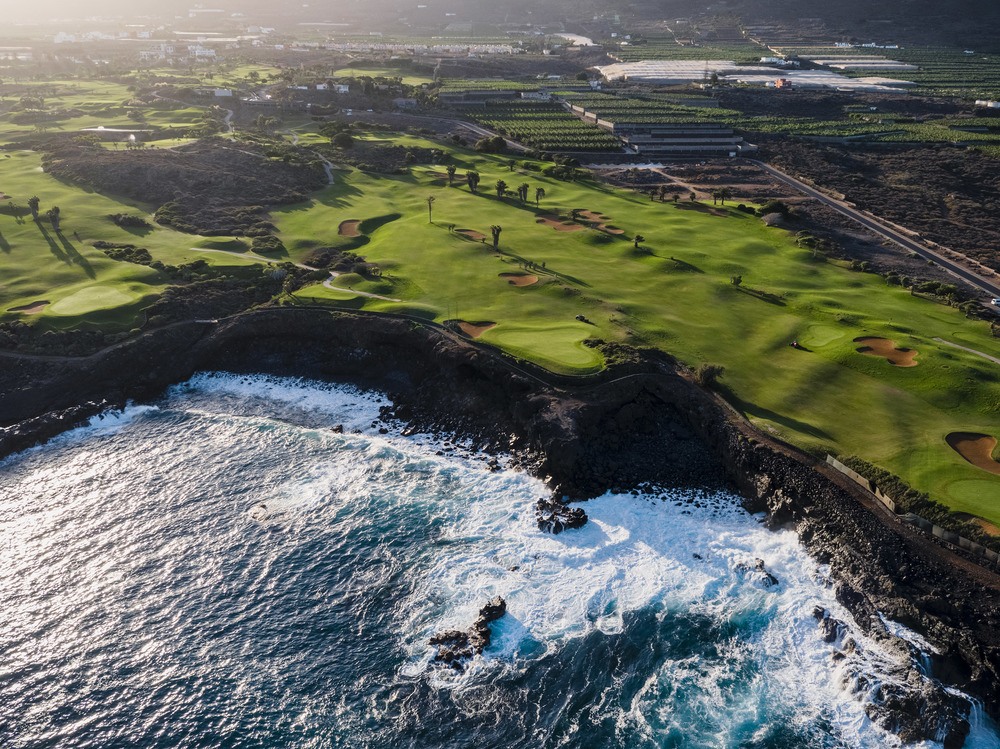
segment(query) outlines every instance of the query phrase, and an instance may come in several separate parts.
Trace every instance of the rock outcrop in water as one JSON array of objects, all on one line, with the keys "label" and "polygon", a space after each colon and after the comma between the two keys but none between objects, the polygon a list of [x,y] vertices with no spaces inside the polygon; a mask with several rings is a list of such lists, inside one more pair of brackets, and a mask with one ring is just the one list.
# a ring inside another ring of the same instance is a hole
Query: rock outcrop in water
[{"label": "rock outcrop in water", "polygon": [[584,509],[568,507],[565,503],[553,498],[542,498],[536,504],[536,522],[540,530],[547,533],[558,534],[567,529],[573,529],[582,527],[589,521]]},{"label": "rock outcrop in water", "polygon": [[735,570],[748,581],[762,588],[768,589],[779,585],[779,580],[766,569],[763,559],[756,558],[753,563],[743,562],[737,564]]},{"label": "rock outcrop in water", "polygon": [[478,618],[469,630],[448,630],[434,635],[429,642],[438,648],[434,661],[451,667],[459,671],[463,671],[469,660],[483,652],[491,643],[492,633],[489,625],[506,614],[506,601],[501,597],[497,596],[486,603],[480,610]]}]

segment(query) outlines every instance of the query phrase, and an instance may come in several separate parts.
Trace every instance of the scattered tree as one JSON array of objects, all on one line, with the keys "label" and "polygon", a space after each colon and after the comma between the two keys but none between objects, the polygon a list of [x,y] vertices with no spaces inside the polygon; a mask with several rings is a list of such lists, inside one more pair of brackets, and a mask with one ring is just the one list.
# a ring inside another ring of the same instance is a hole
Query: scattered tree
[{"label": "scattered tree", "polygon": [[495,188],[496,192],[498,198],[503,198],[508,188],[508,186],[506,182],[502,180],[498,180],[495,184]]},{"label": "scattered tree", "polygon": [[354,141],[353,137],[348,132],[339,132],[332,137],[331,141],[334,146],[341,149],[348,149],[353,147]]},{"label": "scattered tree", "polygon": [[433,204],[436,200],[436,196],[428,196],[426,199],[428,210],[428,217],[429,223],[432,223],[432,208]]},{"label": "scattered tree", "polygon": [[33,220],[37,221],[39,217],[39,211],[40,199],[36,196],[32,196],[27,200],[27,204],[32,216]]},{"label": "scattered tree", "polygon": [[446,168],[448,183],[449,187],[453,186],[454,179],[456,171],[455,165],[449,164]]},{"label": "scattered tree", "polygon": [[696,200],[697,196],[695,192],[694,191],[690,191],[689,196],[689,201],[693,202]]},{"label": "scattered tree", "polygon": [[507,164],[510,172],[513,172],[516,166],[516,162],[514,159],[510,159]]},{"label": "scattered tree", "polygon": [[526,202],[528,198],[528,194],[530,189],[530,185],[526,183],[522,183],[522,184],[518,186],[517,191],[518,196],[521,202]]},{"label": "scattered tree", "polygon": [[46,213],[52,225],[53,229],[56,233],[60,233],[60,208],[56,205]]},{"label": "scattered tree", "polygon": [[466,172],[466,177],[470,192],[477,194],[479,184],[481,177],[478,172],[471,170]]},{"label": "scattered tree", "polygon": [[540,199],[545,197],[545,190],[541,187],[537,187],[535,191],[535,195],[536,209],[539,205]]},{"label": "scattered tree", "polygon": [[739,287],[742,283],[743,279],[742,275],[733,275],[730,280],[733,285]]},{"label": "scattered tree", "polygon": [[638,249],[640,244],[645,241],[645,237],[640,234],[636,234],[633,240],[635,249]]},{"label": "scattered tree", "polygon": [[491,225],[491,231],[494,250],[498,248],[500,235],[502,231],[502,227],[498,225]]}]

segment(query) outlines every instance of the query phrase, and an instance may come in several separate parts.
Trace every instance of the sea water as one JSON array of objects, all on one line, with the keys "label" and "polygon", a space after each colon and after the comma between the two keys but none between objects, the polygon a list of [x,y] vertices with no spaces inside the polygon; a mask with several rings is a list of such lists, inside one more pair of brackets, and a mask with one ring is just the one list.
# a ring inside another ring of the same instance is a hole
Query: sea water
[{"label": "sea water", "polygon": [[[889,658],[859,630],[835,599],[827,571],[807,555],[792,532],[769,532],[730,495],[691,490],[603,496],[585,504],[590,523],[553,537],[536,529],[532,505],[547,492],[538,480],[512,469],[493,470],[481,455],[444,438],[407,437],[377,421],[384,397],[352,388],[300,380],[207,373],[176,387],[156,404],[130,407],[0,463],[0,747],[628,747],[880,747],[899,743],[865,717],[866,693],[850,689],[860,674],[873,683],[887,677]],[[487,599],[503,595],[508,613],[493,625],[492,645],[461,673],[435,664],[429,638],[439,630],[469,627]],[[817,605],[846,622],[857,651],[837,662],[812,614]],[[969,747],[999,747],[994,727],[977,711]],[[780,584],[771,587],[739,566],[761,558]]]}]

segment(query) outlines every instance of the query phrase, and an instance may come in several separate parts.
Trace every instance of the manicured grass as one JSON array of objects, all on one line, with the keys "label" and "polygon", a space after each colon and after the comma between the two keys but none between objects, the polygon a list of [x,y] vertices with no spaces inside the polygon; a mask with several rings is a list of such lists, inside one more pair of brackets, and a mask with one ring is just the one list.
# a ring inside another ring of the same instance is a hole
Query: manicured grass
[{"label": "manicured grass", "polygon": [[[478,197],[435,177],[440,167],[416,167],[411,175],[374,176],[352,171],[310,202],[273,213],[292,256],[301,256],[317,244],[342,242],[335,232],[340,221],[397,213],[402,216],[370,232],[357,251],[382,267],[384,277],[401,303],[355,298],[349,304],[372,310],[413,311],[437,319],[491,320],[498,324],[479,339],[563,373],[590,373],[602,365],[596,353],[581,342],[589,337],[659,346],[693,367],[706,362],[726,366],[722,381],[734,403],[762,428],[815,453],[856,454],[887,468],[951,507],[1000,521],[1000,480],[964,462],[943,440],[950,431],[979,431],[1000,435],[1000,369],[986,360],[931,340],[937,336],[1000,357],[1000,348],[985,323],[969,321],[953,309],[887,286],[878,276],[853,272],[796,247],[787,233],[733,209],[683,203],[676,207],[600,186],[556,182],[529,171],[510,173],[504,157],[490,157],[459,150],[454,152],[459,176],[472,167],[483,175]],[[553,212],[567,218],[572,207],[599,211],[627,233],[618,238],[596,230],[561,232],[535,222],[539,213]],[[904,369],[856,352],[855,337],[882,336],[919,351],[918,366]],[[492,188],[497,179],[546,189],[539,209],[510,197],[498,200]],[[523,260],[545,265],[537,285],[517,288],[498,274],[520,271]],[[499,252],[448,230],[450,224],[489,235],[492,223],[503,226]],[[306,299],[329,298],[330,290],[314,287],[299,293]],[[633,249],[631,236],[645,235],[648,254]],[[433,223],[428,223],[426,198],[434,195]],[[740,289],[729,281],[736,274],[744,277]],[[809,350],[790,348],[793,339]],[[590,323],[574,320],[581,313]]]},{"label": "manicured grass", "polygon": [[[49,328],[66,328],[84,322],[128,329],[142,319],[141,309],[166,287],[169,279],[155,270],[139,265],[115,261],[91,245],[96,239],[145,247],[164,263],[177,265],[202,259],[213,265],[243,266],[250,262],[234,254],[198,252],[195,248],[217,246],[228,238],[203,238],[160,227],[149,230],[123,230],[108,219],[108,214],[125,213],[144,216],[151,221],[151,206],[88,192],[56,179],[42,171],[40,154],[29,151],[17,151],[0,155],[0,192],[11,196],[0,201],[0,262],[4,271],[0,281],[0,321],[27,320]],[[42,215],[53,206],[60,206],[62,218],[61,232],[56,233],[46,218],[35,224],[26,212],[27,199],[35,194],[40,198]],[[30,316],[8,310],[39,300],[51,302],[42,313]],[[21,210],[23,221],[19,223],[7,207],[13,201]]]}]

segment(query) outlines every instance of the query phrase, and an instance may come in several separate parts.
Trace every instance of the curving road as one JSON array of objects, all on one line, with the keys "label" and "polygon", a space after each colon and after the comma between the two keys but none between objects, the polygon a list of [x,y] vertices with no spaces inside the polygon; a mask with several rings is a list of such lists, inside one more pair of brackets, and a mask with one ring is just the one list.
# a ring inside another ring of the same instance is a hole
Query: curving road
[{"label": "curving road", "polygon": [[841,201],[829,196],[800,180],[770,165],[756,159],[745,159],[760,167],[780,182],[824,204],[856,222],[878,235],[926,259],[932,261],[952,275],[958,278],[993,297],[1000,297],[1000,283],[983,275],[964,267],[881,221]]}]

